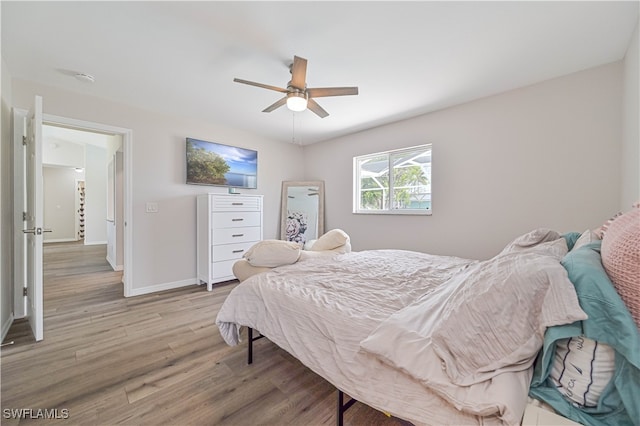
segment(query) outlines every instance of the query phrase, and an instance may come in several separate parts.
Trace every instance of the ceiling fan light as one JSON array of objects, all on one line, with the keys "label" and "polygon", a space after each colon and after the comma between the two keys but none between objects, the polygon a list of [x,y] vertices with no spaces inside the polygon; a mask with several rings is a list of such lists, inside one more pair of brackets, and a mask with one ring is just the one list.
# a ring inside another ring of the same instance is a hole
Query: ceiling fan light
[{"label": "ceiling fan light", "polygon": [[307,107],[307,99],[303,93],[299,93],[289,93],[287,96],[287,107],[292,111],[297,112],[304,111]]}]

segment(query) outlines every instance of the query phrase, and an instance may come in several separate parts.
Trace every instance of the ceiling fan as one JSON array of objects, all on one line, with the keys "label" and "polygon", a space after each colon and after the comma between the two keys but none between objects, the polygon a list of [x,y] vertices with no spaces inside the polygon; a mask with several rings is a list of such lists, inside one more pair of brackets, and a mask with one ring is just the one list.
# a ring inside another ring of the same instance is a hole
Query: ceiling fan
[{"label": "ceiling fan", "polygon": [[307,60],[298,56],[294,56],[293,63],[290,65],[291,79],[288,83],[286,89],[278,87],[250,81],[236,78],[234,78],[234,82],[241,83],[276,91],[287,94],[285,96],[263,110],[263,112],[270,112],[286,104],[289,109],[293,111],[303,111],[307,108],[320,117],[323,118],[329,115],[313,98],[334,96],[358,95],[358,87],[337,87],[315,88],[307,88],[306,79]]}]

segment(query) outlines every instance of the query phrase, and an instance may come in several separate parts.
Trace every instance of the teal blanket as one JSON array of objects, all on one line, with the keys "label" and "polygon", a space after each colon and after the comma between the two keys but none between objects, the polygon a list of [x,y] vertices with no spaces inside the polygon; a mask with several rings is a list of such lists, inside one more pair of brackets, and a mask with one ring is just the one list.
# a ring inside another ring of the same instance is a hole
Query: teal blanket
[{"label": "teal blanket", "polygon": [[[588,315],[589,319],[566,325],[549,328],[546,333],[542,350],[537,359],[530,390],[530,395],[547,403],[563,416],[585,425],[640,425],[640,334],[629,312],[610,281],[601,263],[600,250],[600,242],[593,242],[568,253],[562,261],[563,266],[567,269],[569,277],[574,284],[581,307]],[[577,336],[582,334],[591,339],[608,344],[616,350],[615,372],[612,379],[601,395],[598,406],[590,408],[575,406],[558,392],[549,378],[557,340]]]}]

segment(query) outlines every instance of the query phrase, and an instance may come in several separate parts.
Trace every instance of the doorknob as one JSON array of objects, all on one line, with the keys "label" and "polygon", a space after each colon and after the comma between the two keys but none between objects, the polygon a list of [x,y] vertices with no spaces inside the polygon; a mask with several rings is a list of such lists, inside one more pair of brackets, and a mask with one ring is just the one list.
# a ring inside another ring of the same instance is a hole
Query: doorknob
[{"label": "doorknob", "polygon": [[23,233],[30,233],[36,235],[42,235],[43,232],[52,232],[52,230],[50,229],[43,229],[39,227],[36,228],[28,229],[23,230]]}]

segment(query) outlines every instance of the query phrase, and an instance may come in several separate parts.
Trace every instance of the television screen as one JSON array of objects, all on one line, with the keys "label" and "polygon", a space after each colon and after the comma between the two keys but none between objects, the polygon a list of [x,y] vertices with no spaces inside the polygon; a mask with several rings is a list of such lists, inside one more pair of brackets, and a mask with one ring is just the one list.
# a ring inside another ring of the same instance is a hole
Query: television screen
[{"label": "television screen", "polygon": [[257,151],[190,138],[186,138],[186,184],[215,185],[253,189],[257,188]]}]

